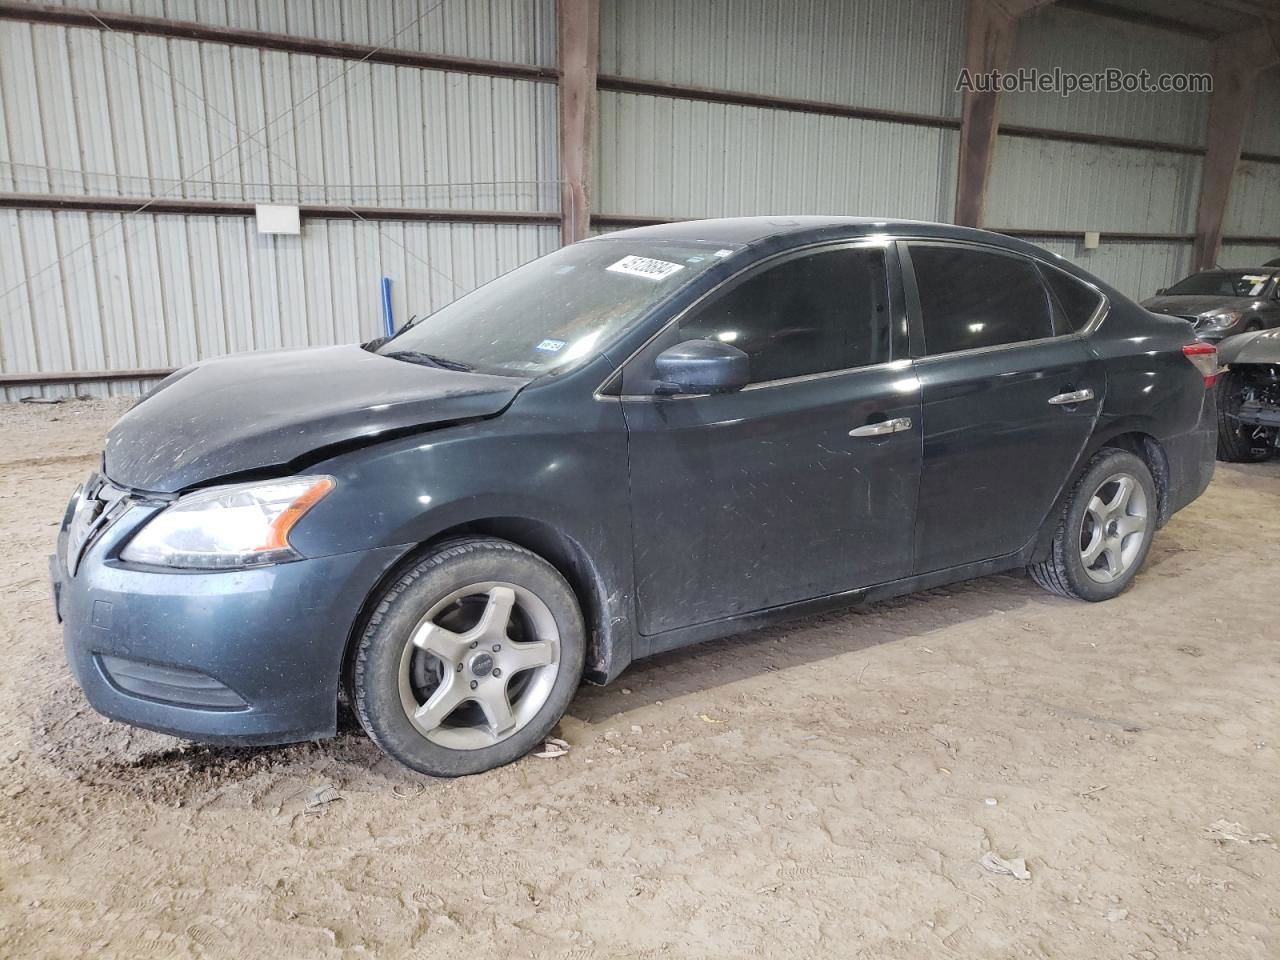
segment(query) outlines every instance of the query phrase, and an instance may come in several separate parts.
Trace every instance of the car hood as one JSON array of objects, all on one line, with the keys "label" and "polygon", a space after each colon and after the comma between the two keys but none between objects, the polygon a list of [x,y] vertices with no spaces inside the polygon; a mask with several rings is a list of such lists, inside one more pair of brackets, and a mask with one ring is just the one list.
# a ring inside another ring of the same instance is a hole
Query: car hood
[{"label": "car hood", "polygon": [[1158,296],[1142,301],[1142,307],[1154,312],[1180,316],[1197,316],[1213,311],[1225,308],[1237,311],[1246,312],[1256,306],[1254,301],[1238,297],[1214,296]]},{"label": "car hood", "polygon": [[171,493],[243,472],[282,467],[320,449],[354,441],[373,442],[382,437],[450,422],[496,415],[508,406],[528,380],[432,368],[384,357],[354,345],[248,354],[201,362],[173,374],[134,407],[108,433],[104,457],[105,474],[117,485],[158,493]]},{"label": "car hood", "polygon": [[1251,363],[1280,364],[1280,328],[1270,330],[1250,332],[1227,338],[1218,345],[1218,356],[1220,364]]}]

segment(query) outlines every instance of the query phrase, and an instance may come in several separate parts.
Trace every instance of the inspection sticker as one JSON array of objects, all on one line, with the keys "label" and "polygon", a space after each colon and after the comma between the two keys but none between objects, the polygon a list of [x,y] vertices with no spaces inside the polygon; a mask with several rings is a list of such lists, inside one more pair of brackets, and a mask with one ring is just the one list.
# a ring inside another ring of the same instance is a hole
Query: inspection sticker
[{"label": "inspection sticker", "polygon": [[540,351],[556,353],[560,351],[566,345],[566,341],[554,339],[544,339],[534,348]]},{"label": "inspection sticker", "polygon": [[609,271],[660,281],[677,272],[684,269],[683,265],[652,258],[630,255],[605,268]]}]

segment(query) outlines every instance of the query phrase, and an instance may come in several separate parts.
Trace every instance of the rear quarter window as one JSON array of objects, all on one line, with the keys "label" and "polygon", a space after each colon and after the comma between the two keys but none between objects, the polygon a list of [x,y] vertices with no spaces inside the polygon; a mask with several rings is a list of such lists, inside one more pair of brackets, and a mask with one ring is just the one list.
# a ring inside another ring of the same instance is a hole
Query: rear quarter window
[{"label": "rear quarter window", "polygon": [[1103,297],[1093,288],[1066,273],[1051,266],[1040,264],[1039,268],[1050,291],[1053,308],[1055,333],[1060,335],[1078,331],[1087,325],[1103,301]]}]

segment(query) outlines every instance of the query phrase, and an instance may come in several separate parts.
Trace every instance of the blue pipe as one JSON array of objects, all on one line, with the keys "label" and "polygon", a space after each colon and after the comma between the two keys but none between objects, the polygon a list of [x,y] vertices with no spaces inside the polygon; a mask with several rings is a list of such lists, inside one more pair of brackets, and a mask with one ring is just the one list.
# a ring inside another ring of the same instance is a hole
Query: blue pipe
[{"label": "blue pipe", "polygon": [[395,327],[392,307],[391,294],[391,286],[392,282],[390,278],[384,276],[382,279],[382,302],[385,331],[386,336],[392,336],[395,332]]}]

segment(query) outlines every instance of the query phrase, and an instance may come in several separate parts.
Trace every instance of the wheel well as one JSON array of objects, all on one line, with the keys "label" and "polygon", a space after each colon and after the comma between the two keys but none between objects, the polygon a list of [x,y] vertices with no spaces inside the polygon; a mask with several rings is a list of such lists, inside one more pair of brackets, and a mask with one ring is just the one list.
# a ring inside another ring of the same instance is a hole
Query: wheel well
[{"label": "wheel well", "polygon": [[588,556],[581,546],[548,524],[522,518],[500,517],[474,521],[448,528],[412,549],[379,579],[366,598],[348,636],[343,659],[344,682],[357,639],[363,632],[379,598],[388,586],[442,542],[462,536],[486,536],[507,540],[536,554],[551,564],[568,582],[580,605],[587,630],[587,646],[584,673],[589,679],[602,679],[607,671],[607,657],[603,646],[606,641],[606,614],[603,599],[604,594]]},{"label": "wheel well", "polygon": [[1157,439],[1145,433],[1135,431],[1110,438],[1102,444],[1102,448],[1110,447],[1127,451],[1141,458],[1150,470],[1156,486],[1158,506],[1157,527],[1163,527],[1169,518],[1169,488],[1170,472],[1168,459],[1163,447]]}]

